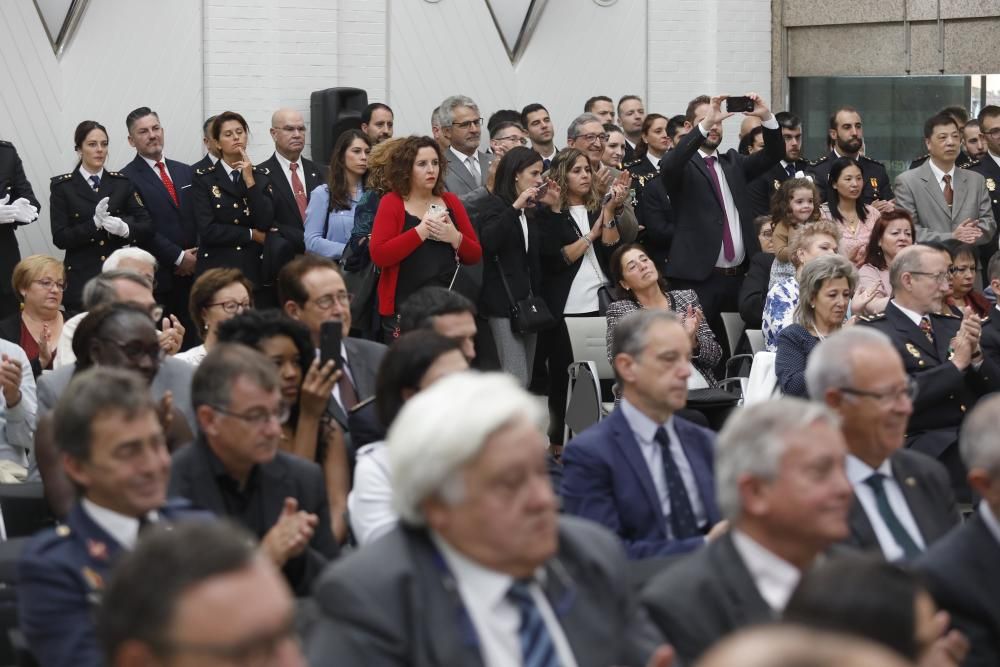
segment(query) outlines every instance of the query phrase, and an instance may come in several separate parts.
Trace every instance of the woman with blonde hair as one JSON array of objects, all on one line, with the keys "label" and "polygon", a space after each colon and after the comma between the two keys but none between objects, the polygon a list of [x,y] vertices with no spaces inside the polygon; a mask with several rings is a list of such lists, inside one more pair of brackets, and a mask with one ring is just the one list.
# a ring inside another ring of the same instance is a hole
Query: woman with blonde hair
[{"label": "woman with blonde hair", "polygon": [[50,369],[58,351],[58,344],[65,319],[62,308],[66,285],[66,275],[63,263],[53,257],[45,255],[32,255],[23,259],[15,265],[11,279],[14,291],[21,303],[20,311],[0,321],[0,337],[18,345],[24,350],[31,364],[33,373],[36,378],[45,370]]}]

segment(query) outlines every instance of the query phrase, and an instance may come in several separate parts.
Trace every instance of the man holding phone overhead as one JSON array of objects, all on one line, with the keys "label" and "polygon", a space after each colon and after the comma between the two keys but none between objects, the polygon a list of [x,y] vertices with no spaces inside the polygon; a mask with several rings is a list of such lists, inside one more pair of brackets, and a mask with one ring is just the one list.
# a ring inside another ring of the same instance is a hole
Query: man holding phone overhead
[{"label": "man holding phone overhead", "polygon": [[[720,312],[737,310],[737,297],[749,258],[759,249],[753,223],[748,183],[784,158],[784,143],[778,123],[762,99],[754,93],[739,98],[699,96],[688,104],[684,123],[687,134],[662,158],[660,174],[676,214],[677,222],[665,273],[676,289],[693,289],[698,296],[709,324],[716,331],[721,330]],[[761,119],[764,129],[765,149],[751,156],[741,155],[734,148],[724,153],[718,151],[723,135],[722,122],[736,113],[736,109]]]}]

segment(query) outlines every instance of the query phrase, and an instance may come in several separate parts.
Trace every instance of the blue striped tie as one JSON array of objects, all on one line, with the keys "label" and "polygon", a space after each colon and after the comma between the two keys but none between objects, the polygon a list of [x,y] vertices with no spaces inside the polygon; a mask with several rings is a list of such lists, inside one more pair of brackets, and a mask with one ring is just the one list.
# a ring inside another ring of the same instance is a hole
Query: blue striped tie
[{"label": "blue striped tie", "polygon": [[99,190],[100,178],[96,175],[92,175],[88,178],[92,183],[92,188],[95,192]]},{"label": "blue striped tie", "polygon": [[507,598],[520,609],[521,620],[518,632],[520,641],[524,667],[559,667],[560,663],[555,648],[554,643],[530,591],[531,580],[516,580],[511,586],[507,594]]}]

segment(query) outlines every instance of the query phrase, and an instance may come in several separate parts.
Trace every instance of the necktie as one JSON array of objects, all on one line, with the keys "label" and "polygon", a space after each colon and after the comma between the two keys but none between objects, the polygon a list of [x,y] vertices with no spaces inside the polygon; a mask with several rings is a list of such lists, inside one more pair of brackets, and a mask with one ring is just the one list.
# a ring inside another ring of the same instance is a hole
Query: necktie
[{"label": "necktie", "polygon": [[789,178],[794,178],[795,174],[795,168],[793,164],[789,162],[785,168],[787,174]]},{"label": "necktie", "polygon": [[952,179],[952,175],[945,174],[943,177],[944,184],[943,193],[944,198],[947,204],[950,206],[953,204],[954,192],[951,183]]},{"label": "necktie", "polygon": [[516,580],[511,586],[507,594],[507,599],[519,609],[521,616],[518,632],[523,660],[522,664],[526,667],[559,667],[560,664],[551,635],[530,592],[530,582],[525,580]]},{"label": "necktie", "polygon": [[339,390],[341,402],[346,413],[358,404],[358,399],[356,391],[349,377],[347,370],[347,361],[342,356],[341,360],[342,370],[341,376],[337,383]]},{"label": "necktie", "polygon": [[930,343],[934,344],[935,341],[931,323],[928,317],[925,315],[920,319],[919,327],[925,335]]},{"label": "necktie", "polygon": [[669,438],[664,428],[660,427],[656,432],[654,438],[661,448],[666,484],[667,482],[670,507],[670,523],[674,539],[684,539],[700,535],[690,500],[678,467],[671,454]]},{"label": "necktie", "polygon": [[714,169],[714,165],[716,160],[716,156],[707,156],[705,160],[710,179],[723,212],[723,232],[722,236],[723,252],[723,256],[727,261],[731,261],[735,259],[735,249],[727,213],[725,207],[720,181]]},{"label": "necktie", "polygon": [[551,162],[551,160],[547,158],[543,159],[543,170],[548,170],[550,166]]},{"label": "necktie", "polygon": [[468,170],[472,176],[477,185],[481,185],[480,176],[480,169],[478,163],[478,161],[474,159],[475,158],[471,156],[466,158],[466,165]]},{"label": "necktie", "polygon": [[91,175],[89,178],[92,184],[92,188],[96,193],[99,189],[100,183],[100,178],[95,175]]},{"label": "necktie", "polygon": [[294,197],[300,213],[300,216],[304,222],[307,205],[307,198],[304,186],[297,173],[299,165],[296,163],[290,163],[291,177],[291,183]]},{"label": "necktie", "polygon": [[920,548],[903,526],[889,504],[884,485],[885,475],[876,472],[863,481],[873,490],[878,511],[898,546],[903,550],[905,558],[910,559],[918,556],[921,552]]},{"label": "necktie", "polygon": [[240,184],[240,172],[234,169],[231,173],[231,178],[234,185],[238,187]]},{"label": "necktie", "polygon": [[176,191],[173,183],[168,174],[162,161],[155,162],[155,165],[159,170],[161,179],[176,207],[179,203]]}]

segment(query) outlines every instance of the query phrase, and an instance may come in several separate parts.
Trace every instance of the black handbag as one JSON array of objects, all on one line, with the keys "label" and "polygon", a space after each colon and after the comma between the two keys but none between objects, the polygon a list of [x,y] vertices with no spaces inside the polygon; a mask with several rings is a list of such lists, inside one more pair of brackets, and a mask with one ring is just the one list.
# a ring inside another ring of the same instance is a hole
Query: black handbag
[{"label": "black handbag", "polygon": [[510,305],[510,325],[513,332],[517,334],[526,334],[538,332],[554,326],[555,321],[546,303],[541,298],[533,296],[529,287],[529,296],[523,299],[515,300],[510,289],[498,256],[494,260]]}]

